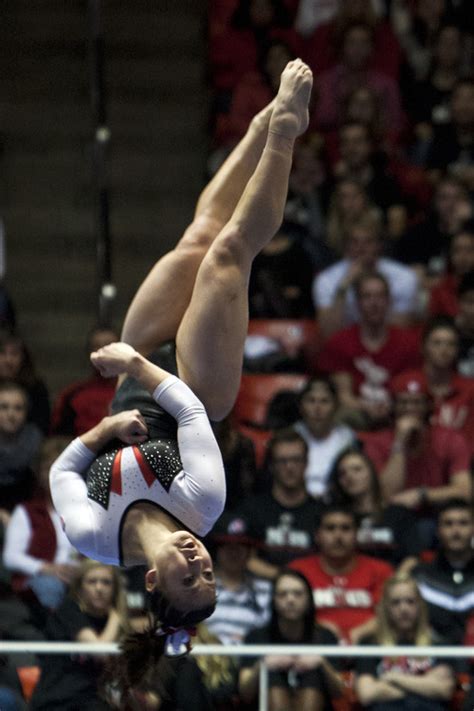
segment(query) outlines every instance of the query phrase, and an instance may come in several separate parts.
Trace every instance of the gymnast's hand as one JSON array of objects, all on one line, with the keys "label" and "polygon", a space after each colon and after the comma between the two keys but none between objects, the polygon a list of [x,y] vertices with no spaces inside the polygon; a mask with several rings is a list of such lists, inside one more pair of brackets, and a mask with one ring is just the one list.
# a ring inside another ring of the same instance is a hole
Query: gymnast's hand
[{"label": "gymnast's hand", "polygon": [[148,438],[148,430],[144,419],[139,410],[135,409],[121,412],[108,418],[110,426],[114,436],[129,445],[146,442]]},{"label": "gymnast's hand", "polygon": [[117,342],[108,345],[92,353],[90,357],[93,364],[103,377],[114,377],[124,373],[129,373],[133,363],[140,357],[138,353],[134,348],[127,344],[122,342]]}]

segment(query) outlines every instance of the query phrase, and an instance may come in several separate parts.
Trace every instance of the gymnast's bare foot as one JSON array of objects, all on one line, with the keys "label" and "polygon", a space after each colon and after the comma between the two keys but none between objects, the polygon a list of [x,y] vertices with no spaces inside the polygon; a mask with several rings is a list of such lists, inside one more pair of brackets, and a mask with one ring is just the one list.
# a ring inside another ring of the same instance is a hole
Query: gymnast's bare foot
[{"label": "gymnast's bare foot", "polygon": [[280,86],[271,117],[268,131],[293,139],[305,132],[308,126],[309,120],[308,106],[312,87],[312,73],[308,66],[299,58],[288,63],[281,76]]}]

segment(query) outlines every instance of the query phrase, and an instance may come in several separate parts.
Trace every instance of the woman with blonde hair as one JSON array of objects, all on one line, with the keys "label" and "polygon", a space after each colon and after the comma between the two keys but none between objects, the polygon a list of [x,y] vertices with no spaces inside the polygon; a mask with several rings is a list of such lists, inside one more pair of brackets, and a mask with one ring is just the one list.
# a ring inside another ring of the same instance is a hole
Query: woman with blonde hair
[{"label": "woman with blonde hair", "polygon": [[399,573],[387,580],[377,614],[375,635],[363,639],[362,644],[394,646],[393,656],[359,658],[357,663],[355,688],[357,697],[362,706],[373,711],[441,711],[448,708],[454,689],[455,683],[453,669],[446,661],[432,657],[406,656],[397,654],[396,646],[401,645],[420,646],[432,644],[432,637],[428,622],[427,608],[418,590],[415,580],[405,573]]},{"label": "woman with blonde hair", "polygon": [[[68,595],[59,609],[54,612],[49,619],[46,630],[47,638],[51,641],[73,641],[99,644],[118,641],[124,632],[128,631],[126,611],[125,593],[120,570],[85,558],[79,567],[77,576],[71,585]],[[32,698],[30,708],[34,711],[76,711],[81,708],[91,711],[101,711],[110,708],[99,696],[98,688],[103,669],[103,660],[96,656],[66,655],[44,655],[41,659],[41,676]]]}]

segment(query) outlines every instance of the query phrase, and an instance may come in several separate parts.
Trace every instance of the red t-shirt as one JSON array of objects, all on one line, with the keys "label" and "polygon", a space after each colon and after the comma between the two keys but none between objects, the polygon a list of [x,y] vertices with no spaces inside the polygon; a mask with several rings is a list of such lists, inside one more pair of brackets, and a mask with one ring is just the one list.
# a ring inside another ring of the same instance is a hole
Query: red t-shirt
[{"label": "red t-shirt", "polygon": [[389,327],[387,341],[376,351],[369,351],[362,342],[360,336],[360,326],[356,324],[336,332],[327,342],[320,353],[317,365],[320,370],[329,374],[340,372],[346,372],[352,376],[354,392],[370,401],[380,401],[388,398],[388,384],[391,378],[405,370],[418,367],[421,363],[419,330],[407,328]]},{"label": "red t-shirt", "polygon": [[430,423],[461,432],[472,450],[474,446],[474,380],[453,373],[450,385],[450,391],[441,398],[436,398],[431,391],[425,372],[421,369],[407,372],[407,377],[413,376],[415,380],[423,383],[433,399],[435,408]]},{"label": "red t-shirt", "polygon": [[[463,435],[450,429],[437,425],[426,427],[421,453],[408,456],[405,489],[409,489],[424,486],[433,488],[449,485],[452,475],[470,470],[470,449]],[[374,432],[359,432],[358,436],[364,445],[364,450],[373,462],[379,473],[389,459],[394,438],[394,429],[385,429]]]},{"label": "red t-shirt", "polygon": [[375,613],[375,608],[382,595],[382,590],[385,580],[393,574],[393,568],[386,562],[363,555],[356,555],[353,570],[342,575],[333,575],[326,572],[321,563],[321,555],[312,555],[292,562],[288,567],[303,573],[312,587],[318,622],[329,622],[338,626],[345,641],[349,641],[349,634],[352,629],[364,623],[373,617]]},{"label": "red t-shirt", "polygon": [[458,314],[458,302],[457,291],[458,279],[452,274],[447,274],[438,285],[434,287],[431,291],[428,310],[430,315],[448,315],[453,317]]}]

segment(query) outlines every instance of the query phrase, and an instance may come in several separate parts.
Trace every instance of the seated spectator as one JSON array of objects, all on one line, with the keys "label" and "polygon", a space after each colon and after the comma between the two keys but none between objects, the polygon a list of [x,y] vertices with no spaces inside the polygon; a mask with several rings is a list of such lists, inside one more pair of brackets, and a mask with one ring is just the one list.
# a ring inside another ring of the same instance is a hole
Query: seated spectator
[{"label": "seated spectator", "polygon": [[271,487],[269,491],[247,499],[243,504],[240,513],[248,523],[248,534],[259,543],[258,551],[249,562],[249,570],[256,575],[272,579],[276,577],[279,569],[304,553],[310,551],[313,545],[313,536],[320,506],[307,492],[305,482],[305,473],[308,457],[308,448],[304,439],[294,430],[286,429],[275,433],[267,446],[267,463],[271,478]]},{"label": "seated spectator", "polygon": [[313,132],[307,132],[295,146],[293,165],[290,173],[288,195],[285,210],[285,219],[290,223],[299,227],[302,235],[301,242],[309,256],[314,269],[322,269],[332,261],[333,256],[325,241],[325,208],[328,198],[328,185],[325,155],[325,144],[321,134]]},{"label": "seated spectator", "polygon": [[336,423],[336,415],[339,407],[337,392],[331,380],[324,377],[315,377],[310,380],[301,392],[299,400],[299,408],[301,419],[294,424],[294,428],[304,439],[308,447],[308,462],[305,473],[306,487],[310,495],[316,498],[325,495],[329,474],[334,461],[340,452],[355,442],[355,433],[346,425]]},{"label": "seated spectator", "polygon": [[244,74],[234,88],[229,110],[225,117],[225,121],[221,118],[221,128],[216,133],[215,138],[219,145],[233,146],[244,136],[253,117],[266,106],[277,95],[282,71],[288,62],[295,58],[289,46],[279,39],[274,39],[259,47],[256,70]]},{"label": "seated spectator", "polygon": [[313,275],[313,269],[299,238],[299,230],[286,222],[256,257],[252,266],[249,287],[249,310],[250,318],[300,318],[315,316],[311,296],[311,287]]},{"label": "seated spectator", "polygon": [[384,504],[378,475],[372,462],[359,448],[354,447],[344,450],[335,461],[330,475],[326,497],[330,504],[343,505],[355,513],[358,527],[357,534],[358,549],[364,554],[387,561],[391,566],[406,568],[416,562],[421,549],[418,539],[415,515],[408,508],[394,504]]},{"label": "seated spectator", "polygon": [[318,553],[292,562],[289,567],[302,573],[310,583],[317,612],[318,621],[331,629],[342,642],[357,644],[363,636],[373,632],[375,628],[375,611],[381,596],[383,583],[393,573],[393,568],[384,561],[362,555],[357,552],[357,525],[355,513],[339,505],[326,507],[321,513],[315,536]]},{"label": "seated spectator", "polygon": [[370,202],[364,187],[358,182],[351,178],[341,178],[336,184],[330,200],[327,221],[327,232],[326,241],[328,246],[340,258],[344,249],[351,226],[370,212],[377,216],[377,209]]},{"label": "seated spectator", "polygon": [[432,202],[432,207],[426,218],[412,227],[403,235],[395,246],[395,257],[404,263],[413,267],[423,276],[437,277],[444,271],[452,237],[462,229],[465,221],[469,217],[468,192],[461,182],[453,176],[447,176],[438,183]]},{"label": "seated spectator", "polygon": [[[354,23],[361,23],[370,27],[374,37],[374,49],[371,59],[371,67],[397,80],[402,57],[399,45],[389,22],[382,17],[382,3],[377,0],[352,0],[352,2],[339,2],[336,12],[332,18],[316,27],[314,33],[310,34],[310,26],[301,33],[307,39],[303,46],[304,57],[315,73],[324,71],[332,67],[337,61],[342,40],[346,28]],[[312,17],[316,19],[316,8],[318,3],[313,1],[315,8]],[[307,5],[309,0],[304,0],[300,5]],[[323,6],[329,5],[326,0]],[[330,0],[329,6],[334,5]]]},{"label": "seated spectator", "polygon": [[326,338],[337,331],[358,321],[360,317],[357,309],[356,298],[353,287],[358,278],[365,272],[377,272],[383,275],[387,281],[391,297],[390,322],[405,325],[411,322],[417,310],[418,282],[414,272],[393,260],[381,257],[382,245],[379,223],[370,214],[353,224],[348,233],[343,259],[324,270],[313,281],[313,297],[322,336]]},{"label": "seated spectator", "polygon": [[210,632],[224,644],[240,644],[249,631],[267,624],[270,614],[270,598],[271,586],[269,581],[254,575],[247,570],[247,565],[256,543],[247,533],[248,525],[242,517],[224,514],[218,521],[208,539],[212,552],[216,585],[217,601],[215,610],[205,623]]},{"label": "seated spectator", "polygon": [[474,378],[474,270],[465,275],[461,280],[457,290],[459,308],[456,323],[460,337],[458,363],[458,372],[465,377]]},{"label": "seated spectator", "polygon": [[49,489],[49,471],[52,464],[67,445],[66,441],[50,439],[44,442],[41,449],[38,479],[35,495],[31,500],[17,505],[13,511],[6,532],[3,553],[4,566],[12,572],[12,588],[30,608],[39,628],[43,628],[49,612],[58,608],[63,599],[69,584],[77,572],[77,553],[69,542],[63,530],[60,519],[53,506]]},{"label": "seated spectator", "polygon": [[233,426],[231,416],[227,416],[223,421],[213,423],[213,430],[220,449],[224,464],[226,483],[226,510],[235,510],[245,498],[255,493],[257,486],[257,479],[255,448],[252,440],[241,433]]},{"label": "seated spectator", "polygon": [[[84,560],[68,596],[59,608],[48,618],[47,633],[49,641],[73,641],[93,643],[115,642],[127,628],[125,600],[124,591],[119,569],[89,560]],[[64,711],[76,711],[80,709],[99,711],[110,709],[109,705],[99,699],[98,684],[103,665],[99,658],[79,655],[42,655],[41,660],[41,674],[39,682],[35,689],[29,708],[33,711],[60,709]]]},{"label": "seated spectator", "polygon": [[456,176],[471,192],[474,188],[474,79],[460,79],[452,91],[450,104],[451,122],[445,125],[440,125],[435,128],[433,139],[426,158],[426,168],[431,171],[433,181],[438,181],[444,171]]},{"label": "seated spectator", "polygon": [[37,376],[31,355],[23,339],[8,332],[0,332],[0,379],[15,381],[27,391],[29,407],[27,420],[37,425],[44,434],[48,434],[50,415],[50,408],[48,391],[43,381]]},{"label": "seated spectator", "polygon": [[355,685],[357,698],[363,707],[376,711],[391,711],[395,709],[402,711],[440,711],[448,709],[455,687],[455,678],[453,669],[450,663],[439,658],[402,656],[397,653],[396,645],[430,645],[432,641],[431,631],[428,624],[426,607],[420,595],[414,580],[405,574],[398,574],[387,581],[377,616],[375,633],[363,640],[363,644],[393,646],[393,654],[382,658],[374,657],[358,658],[356,667],[357,673]]},{"label": "seated spectator", "polygon": [[433,545],[434,531],[433,510],[447,500],[457,496],[468,500],[471,495],[470,471],[470,448],[464,437],[460,433],[437,424],[430,425],[431,400],[419,380],[399,379],[396,388],[392,385],[394,401],[394,423],[392,427],[377,432],[359,433],[360,438],[364,443],[364,449],[378,471],[385,500],[406,506],[418,512],[419,520],[419,534],[423,548],[429,548]]},{"label": "seated spectator", "polygon": [[456,366],[459,348],[459,335],[455,325],[450,317],[439,316],[430,320],[424,329],[422,350],[423,354],[423,368],[405,371],[392,380],[392,389],[396,391],[403,389],[408,382],[418,382],[422,390],[427,392],[432,401],[433,408],[430,422],[458,431],[463,434],[470,447],[474,446],[474,381],[458,374]]},{"label": "seated spectator", "polygon": [[[318,357],[318,367],[321,371],[332,375],[345,416],[360,428],[367,428],[385,421],[390,411],[389,381],[393,376],[420,363],[418,334],[414,330],[390,325],[391,301],[391,286],[383,274],[372,271],[361,274],[354,283],[355,298],[360,321],[333,334],[323,347]],[[337,294],[334,309],[343,298]],[[340,286],[338,290],[344,294],[345,288]]]},{"label": "seated spectator", "polygon": [[468,621],[473,618],[474,608],[472,593],[474,586],[474,552],[472,546],[474,531],[473,513],[469,503],[461,499],[450,499],[439,509],[437,523],[438,549],[433,561],[421,563],[412,571],[420,592],[428,607],[430,623],[437,643],[449,645],[472,644],[472,639],[467,639]]},{"label": "seated spectator", "polygon": [[401,2],[397,1],[392,9],[392,24],[401,46],[404,52],[407,65],[405,71],[409,71],[417,81],[425,79],[428,75],[432,60],[433,47],[439,32],[445,20],[446,0],[415,0],[414,3]]},{"label": "seated spectator", "polygon": [[55,435],[75,437],[83,434],[100,422],[102,418],[108,414],[108,408],[114,394],[116,386],[116,378],[103,378],[95,367],[91,366],[89,357],[91,353],[106,345],[119,340],[118,334],[111,328],[97,326],[89,334],[87,345],[87,355],[91,373],[87,379],[75,382],[66,387],[59,395],[54,405],[52,414],[50,431],[51,435]]},{"label": "seated spectator", "polygon": [[339,159],[333,166],[333,179],[351,178],[357,181],[364,187],[371,202],[382,211],[388,222],[391,213],[395,208],[398,213],[401,209],[405,210],[404,201],[398,181],[391,173],[388,167],[388,158],[377,143],[377,137],[373,132],[372,127],[364,122],[351,120],[342,125],[339,131],[338,151]]},{"label": "seated spectator", "polygon": [[[269,671],[269,711],[277,711],[283,709],[320,711],[332,709],[331,698],[341,697],[344,687],[343,682],[334,665],[322,656],[276,656],[268,655],[263,659]],[[269,625],[250,632],[244,641],[249,644],[337,644],[337,639],[329,630],[315,622],[317,615],[312,597],[312,590],[304,576],[296,571],[283,570],[275,580],[272,604],[272,617]],[[239,678],[239,690],[244,702],[250,702],[257,697],[260,661],[250,657],[242,657]]]},{"label": "seated spectator", "polygon": [[379,97],[384,110],[385,120],[388,129],[398,130],[402,122],[401,100],[398,87],[394,79],[371,66],[371,62],[374,50],[374,34],[371,25],[355,21],[344,28],[341,38],[339,60],[335,66],[321,73],[316,73],[316,83],[317,101],[314,118],[318,127],[325,131],[334,129],[338,124],[343,111],[343,106],[350,92],[356,87],[366,86],[374,90]]},{"label": "seated spectator", "polygon": [[452,91],[463,71],[463,61],[465,54],[466,37],[460,28],[453,24],[441,26],[436,36],[428,75],[424,80],[415,81],[407,89],[407,109],[414,124],[415,137],[418,143],[417,159],[422,159],[423,155],[419,153],[419,149],[431,138],[434,126],[448,123],[450,119],[450,99]]},{"label": "seated spectator", "polygon": [[463,276],[474,269],[474,230],[469,227],[457,232],[451,239],[449,250],[449,262],[447,272],[431,290],[428,309],[429,314],[433,316],[444,315],[455,317],[459,312],[458,293],[458,288]]},{"label": "seated spectator", "polygon": [[42,439],[42,434],[36,425],[31,422],[27,422],[28,406],[28,396],[24,388],[15,382],[3,381],[0,385],[0,508],[9,512],[21,501],[31,498],[34,484],[33,469],[34,463],[39,451]]}]

